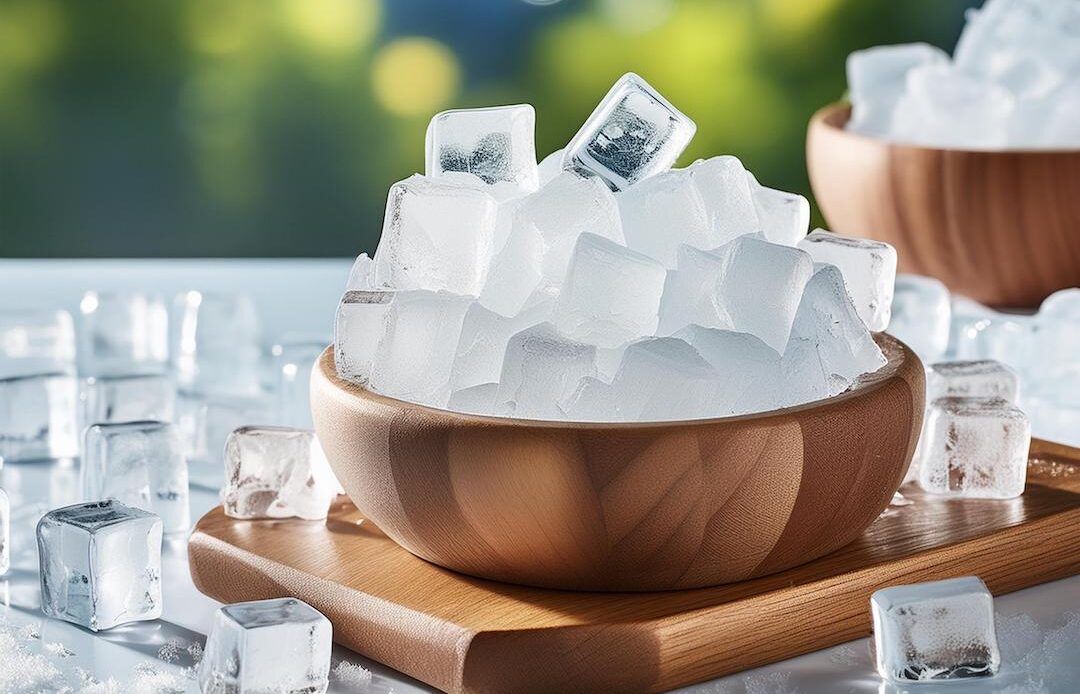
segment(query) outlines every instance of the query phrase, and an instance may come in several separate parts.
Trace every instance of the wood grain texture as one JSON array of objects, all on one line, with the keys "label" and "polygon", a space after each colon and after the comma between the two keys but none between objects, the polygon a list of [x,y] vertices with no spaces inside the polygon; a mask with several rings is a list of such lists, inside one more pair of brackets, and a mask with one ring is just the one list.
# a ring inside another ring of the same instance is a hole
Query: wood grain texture
[{"label": "wood grain texture", "polygon": [[1034,308],[1054,290],[1080,285],[1080,194],[1080,151],[971,151],[938,149],[891,143],[845,131],[850,109],[842,103],[819,110],[810,121],[807,142],[807,164],[814,194],[831,229],[843,234],[870,237],[891,243],[898,251],[899,271],[934,276],[954,291],[997,307]]},{"label": "wood grain texture", "polygon": [[427,563],[402,550],[342,498],[326,522],[230,520],[217,508],[199,521],[189,542],[190,565],[197,588],[224,603],[293,595],[308,602],[331,618],[337,642],[445,691],[458,693],[533,692],[657,692],[755,667],[870,634],[869,594],[885,586],[975,574],[997,595],[1080,572],[1080,450],[1034,440],[1026,493],[1019,499],[954,501],[925,496],[915,487],[903,489],[914,504],[890,509],[851,543],[819,560],[761,578],[712,588],[652,593],[580,593],[524,587],[467,577]]},{"label": "wood grain texture", "polygon": [[565,589],[645,591],[702,587],[760,576],[812,560],[851,542],[887,506],[911,459],[923,412],[923,367],[913,353],[889,335],[877,337],[890,363],[839,397],[766,414],[682,422],[606,424],[543,422],[463,415],[388,399],[337,378],[330,349],[313,371],[311,392],[315,426],[330,463],[353,501],[382,531],[417,556],[469,575],[513,583]]}]

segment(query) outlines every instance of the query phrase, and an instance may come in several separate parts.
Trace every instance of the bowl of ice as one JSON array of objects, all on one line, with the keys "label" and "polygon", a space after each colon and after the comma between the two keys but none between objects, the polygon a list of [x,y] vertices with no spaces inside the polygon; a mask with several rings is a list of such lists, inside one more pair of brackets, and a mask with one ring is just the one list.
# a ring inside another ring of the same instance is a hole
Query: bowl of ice
[{"label": "bowl of ice", "polygon": [[1080,284],[1080,246],[1074,228],[1080,216],[1080,42],[1080,4],[1072,0],[988,0],[980,10],[971,12],[952,56],[936,47],[921,43],[878,47],[854,52],[847,61],[849,102],[826,106],[811,119],[806,155],[813,191],[828,222],[839,233],[864,233],[893,245],[898,251],[901,271],[937,277],[952,289],[988,305],[1032,309],[1054,291]]},{"label": "bowl of ice", "polygon": [[313,368],[311,395],[315,428],[336,475],[360,511],[406,550],[441,566],[483,578],[552,588],[643,591],[709,586],[773,573],[829,553],[855,539],[887,506],[910,464],[923,414],[924,368],[908,347],[886,334],[896,265],[895,250],[883,243],[809,229],[807,200],[760,185],[735,157],[716,157],[671,168],[695,132],[695,124],[635,74],[620,79],[567,146],[536,164],[531,106],[446,111],[433,118],[427,134],[426,171],[391,186],[380,244],[373,258],[359,257],[337,311],[335,342]]}]

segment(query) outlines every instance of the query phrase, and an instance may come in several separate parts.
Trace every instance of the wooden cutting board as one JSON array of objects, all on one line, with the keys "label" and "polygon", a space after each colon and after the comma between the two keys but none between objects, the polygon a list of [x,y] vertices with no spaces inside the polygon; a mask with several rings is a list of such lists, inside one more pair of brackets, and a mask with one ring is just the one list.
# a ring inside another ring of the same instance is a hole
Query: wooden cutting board
[{"label": "wooden cutting board", "polygon": [[232,520],[216,508],[198,522],[189,543],[193,581],[201,591],[225,603],[295,595],[331,618],[336,642],[448,692],[658,692],[795,656],[870,634],[869,594],[880,587],[975,574],[997,595],[1080,572],[1080,450],[1036,440],[1032,444],[1027,490],[1021,498],[1007,501],[951,501],[925,496],[916,487],[902,490],[914,503],[891,508],[855,542],[814,562],[759,579],[712,588],[654,593],[575,593],[502,584],[450,572],[412,556],[390,540],[342,499],[325,522]]}]

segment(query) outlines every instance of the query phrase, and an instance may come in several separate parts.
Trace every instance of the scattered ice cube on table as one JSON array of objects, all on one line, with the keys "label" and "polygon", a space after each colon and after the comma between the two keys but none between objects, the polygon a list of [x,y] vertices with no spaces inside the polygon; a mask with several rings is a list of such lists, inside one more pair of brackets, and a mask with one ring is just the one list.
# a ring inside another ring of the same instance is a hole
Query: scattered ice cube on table
[{"label": "scattered ice cube on table", "polygon": [[595,375],[596,347],[579,343],[562,336],[551,323],[543,323],[518,333],[509,340],[504,358],[495,405],[497,409],[519,418],[546,419],[565,419],[563,405],[573,394],[582,378]]},{"label": "scattered ice cube on table", "polygon": [[494,382],[473,385],[452,392],[447,405],[447,409],[458,412],[485,415],[495,415],[499,414],[494,406],[499,384]]},{"label": "scattered ice cube on table", "polygon": [[10,567],[11,559],[11,545],[10,522],[11,509],[9,499],[3,489],[0,489],[0,576],[5,575]]},{"label": "scattered ice cube on table", "polygon": [[67,311],[0,311],[0,377],[11,377],[56,372],[73,372],[75,367],[76,345],[74,326],[71,316]]},{"label": "scattered ice cube on table", "polygon": [[781,355],[758,338],[750,334],[702,327],[698,325],[690,325],[675,333],[675,337],[685,340],[712,366],[721,385],[718,391],[715,406],[715,416],[747,413],[779,408],[782,404],[782,383]]},{"label": "scattered ice cube on table", "polygon": [[312,369],[326,347],[327,340],[321,336],[287,335],[272,346],[271,353],[273,358],[276,381],[275,387],[278,401],[278,422],[283,425],[301,428],[312,429],[313,425],[311,413],[309,388]]},{"label": "scattered ice cube on table", "polygon": [[78,404],[78,384],[75,376],[65,373],[47,373],[39,375],[22,376],[0,379],[0,462],[7,462],[72,457],[78,455],[79,447],[77,418]]},{"label": "scattered ice cube on table", "polygon": [[203,694],[220,694],[272,692],[319,694],[327,690],[332,647],[332,625],[328,619],[309,605],[293,598],[274,599],[226,605],[217,610],[197,672],[199,685]]},{"label": "scattered ice cube on table", "polygon": [[189,529],[190,521],[187,462],[179,429],[174,424],[157,421],[137,421],[94,425],[86,429],[82,469],[83,499],[114,499],[126,505],[151,512],[160,517],[164,534],[181,533]]},{"label": "scattered ice cube on table", "polygon": [[456,177],[451,180],[414,175],[393,185],[389,191],[381,239],[374,260],[375,282],[378,287],[401,290],[414,289],[442,290],[477,296],[483,284],[485,270],[492,254],[497,208],[496,200],[481,188],[462,184]]},{"label": "scattered ice cube on table", "polygon": [[1019,496],[1024,491],[1030,436],[1030,428],[1027,416],[1013,404],[998,398],[941,398],[933,401],[928,409],[924,435],[920,445],[919,484],[926,492],[960,498],[988,498],[1005,499]]},{"label": "scattered ice cube on table", "polygon": [[887,681],[899,684],[927,681],[956,680],[995,675],[1001,662],[995,631],[992,595],[979,578],[972,576],[911,585],[896,586],[876,591],[871,597],[876,664],[879,675]]},{"label": "scattered ice cube on table", "polygon": [[426,135],[426,175],[437,178],[445,172],[465,172],[475,175],[489,185],[506,188],[508,194],[522,195],[535,191],[539,185],[534,142],[535,114],[532,105],[517,105],[485,108],[449,110],[436,114],[430,121]]},{"label": "scattered ice cube on table", "polygon": [[976,361],[956,361],[940,362],[930,365],[927,371],[927,400],[931,402],[939,398],[952,397],[1000,398],[1015,404],[1018,396],[1018,378],[1016,372],[1007,365],[991,360],[980,360]]},{"label": "scattered ice cube on table", "polygon": [[804,196],[767,187],[760,184],[751,172],[747,171],[756,214],[761,231],[768,241],[785,245],[794,246],[808,234],[811,212],[808,200]]},{"label": "scattered ice cube on table", "polygon": [[539,162],[537,169],[538,173],[538,183],[540,187],[544,186],[563,171],[562,165],[564,156],[564,149],[559,149],[552,152]]},{"label": "scattered ice cube on table", "polygon": [[83,379],[80,392],[81,410],[81,423],[80,430],[92,424],[145,420],[174,421],[176,408],[176,387],[170,377],[157,374],[142,375],[102,376]]},{"label": "scattered ice cube on table", "polygon": [[234,431],[227,440],[225,454],[225,486],[223,490],[223,507],[226,515],[234,518],[247,519],[299,517],[308,520],[325,519],[338,490],[337,481],[313,432],[283,427],[244,426]]},{"label": "scattered ice cube on table", "polygon": [[626,348],[621,364],[611,386],[612,398],[617,419],[644,421],[675,420],[717,416],[728,413],[717,409],[718,390],[724,387],[715,369],[687,342],[677,337],[651,337],[634,342]]},{"label": "scattered ice cube on table", "polygon": [[564,336],[603,347],[614,347],[641,336],[652,335],[657,326],[659,307],[666,277],[664,266],[655,260],[597,235],[586,233],[579,236],[554,312],[554,325]]},{"label": "scattered ice cube on table", "polygon": [[592,172],[605,181],[612,190],[622,190],[647,177],[671,168],[697,131],[694,122],[679,111],[637,74],[628,73],[618,80],[568,144],[564,152],[563,169],[581,168]]},{"label": "scattered ice cube on table", "polygon": [[852,115],[847,127],[853,131],[876,136],[885,136],[890,132],[894,107],[905,88],[905,79],[908,71],[918,66],[946,64],[950,61],[948,54],[938,48],[925,43],[910,43],[896,45],[880,46],[853,52],[848,56],[846,65],[847,81],[852,107]]},{"label": "scattered ice cube on table", "polygon": [[823,230],[816,229],[798,243],[798,247],[808,252],[815,262],[832,264],[840,269],[848,292],[859,316],[872,332],[884,331],[889,324],[896,272],[897,258],[895,249],[887,243],[866,239],[844,236]]},{"label": "scattered ice cube on table", "polygon": [[947,288],[938,280],[928,277],[902,273],[897,275],[894,291],[888,332],[912,348],[925,363],[940,361],[944,356],[949,345],[951,314],[950,294]]},{"label": "scattered ice cube on table", "polygon": [[361,253],[356,259],[350,271],[346,286],[346,291],[354,290],[357,291],[366,291],[374,288],[374,265],[372,260],[367,253]]},{"label": "scattered ice cube on table", "polygon": [[742,235],[756,233],[762,230],[748,172],[737,157],[726,155],[696,161],[684,170],[690,175],[703,201],[714,241],[714,246],[725,244]]},{"label": "scattered ice cube on table", "polygon": [[1034,324],[1030,316],[1000,313],[988,310],[984,315],[967,317],[951,322],[958,332],[952,340],[955,358],[963,360],[996,360],[1023,369],[1027,368],[1034,360],[1043,361],[1050,358],[1051,354],[1036,354],[1033,348]]},{"label": "scattered ice cube on table", "polygon": [[1002,148],[1006,143],[1007,125],[1015,105],[1015,99],[1009,91],[991,82],[978,79],[950,65],[942,64],[925,64],[909,70],[906,80],[906,91],[897,104],[892,126],[892,135],[897,139],[922,145],[957,148],[990,149]]},{"label": "scattered ice cube on table", "polygon": [[451,372],[451,390],[456,391],[498,381],[501,371],[507,344],[511,336],[527,328],[545,321],[551,316],[552,307],[550,301],[532,306],[509,318],[484,308],[478,301],[471,304],[465,314]]},{"label": "scattered ice cube on table", "polygon": [[84,294],[80,303],[78,362],[79,374],[85,376],[114,375],[127,375],[137,373],[164,373],[168,365],[168,313],[163,300],[138,293],[114,293],[89,291]]},{"label": "scattered ice cube on table", "polygon": [[363,385],[368,382],[380,339],[385,331],[387,318],[394,293],[383,291],[346,291],[338,306],[335,323],[335,364],[337,373],[341,378]]},{"label": "scattered ice cube on table", "polygon": [[[273,399],[266,392],[252,396],[231,396],[217,395],[205,398],[193,398],[183,394],[178,400],[178,410],[177,423],[181,430],[189,462],[198,461],[199,465],[189,467],[189,475],[193,482],[219,489],[222,480],[220,463],[223,458],[224,447],[228,437],[236,428],[246,425],[274,425],[279,421],[278,412]],[[208,477],[203,473],[212,470],[212,476]]]},{"label": "scattered ice cube on table", "polygon": [[627,245],[631,249],[649,256],[671,268],[675,267],[679,245],[684,243],[697,248],[711,248],[719,245],[718,237],[713,233],[708,212],[701,194],[693,183],[693,174],[686,170],[672,170],[654,175],[622,191],[616,195]]},{"label": "scattered ice cube on table", "polygon": [[110,629],[123,623],[156,619],[161,616],[161,556],[162,522],[155,514],[111,500],[89,502],[61,508],[48,512],[36,525],[40,562],[41,604],[44,615],[75,623],[95,631]]},{"label": "scattered ice cube on table", "polygon": [[240,294],[189,292],[178,295],[175,302],[176,334],[173,340],[173,357],[178,386],[182,390],[201,394],[250,395],[258,392],[260,351],[257,315],[254,305],[249,297]]}]

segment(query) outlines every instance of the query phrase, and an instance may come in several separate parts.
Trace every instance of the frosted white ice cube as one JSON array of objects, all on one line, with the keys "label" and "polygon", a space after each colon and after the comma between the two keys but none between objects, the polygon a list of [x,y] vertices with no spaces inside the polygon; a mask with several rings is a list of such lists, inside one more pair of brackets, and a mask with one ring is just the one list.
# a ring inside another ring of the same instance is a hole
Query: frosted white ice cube
[{"label": "frosted white ice cube", "polygon": [[1000,665],[1000,655],[996,638],[992,596],[981,580],[973,576],[932,582],[892,587],[876,591],[871,597],[876,664],[879,675],[887,681],[901,684],[926,681],[954,680],[995,675]]},{"label": "frosted white ice cube", "polygon": [[541,323],[516,334],[509,340],[504,358],[495,405],[499,409],[520,418],[547,419],[564,419],[566,414],[561,407],[573,393],[582,378],[595,375],[596,347],[564,338],[551,323]]},{"label": "frosted white ice cube", "polygon": [[311,373],[326,346],[326,339],[322,337],[297,335],[287,335],[272,346],[271,353],[273,358],[279,414],[277,421],[285,426],[312,429],[313,425],[311,413],[309,388]]},{"label": "frosted white ice cube", "polygon": [[335,367],[339,377],[363,385],[368,383],[379,342],[386,329],[386,323],[394,293],[383,291],[346,291],[338,305],[335,323]]},{"label": "frosted white ice cube", "polygon": [[902,273],[897,275],[895,284],[888,332],[905,343],[915,351],[925,363],[940,361],[944,356],[949,344],[951,309],[949,290],[938,280],[922,276]]},{"label": "frosted white ice cube", "polygon": [[663,336],[670,335],[688,325],[695,324],[707,327],[729,329],[734,325],[720,294],[721,284],[725,270],[723,258],[717,254],[682,244],[677,253],[676,269],[668,271],[660,304],[657,334]]},{"label": "frosted white ice cube", "polygon": [[79,447],[77,418],[78,404],[78,384],[75,377],[66,373],[48,373],[38,375],[22,376],[0,379],[0,462],[72,457],[78,454]]},{"label": "frosted white ice cube", "polygon": [[697,129],[694,122],[678,110],[638,75],[629,72],[616,82],[565,148],[563,169],[585,169],[594,173],[613,190],[622,190],[645,178],[670,168],[689,143]]},{"label": "frosted white ice cube", "polygon": [[871,331],[877,332],[885,330],[889,323],[896,275],[897,257],[895,249],[887,243],[867,239],[844,236],[817,228],[798,243],[798,247],[809,253],[815,262],[832,264],[840,269],[849,294],[859,316]]},{"label": "frosted white ice cube", "polygon": [[690,344],[714,370],[721,386],[716,393],[715,416],[739,414],[774,409],[782,405],[783,374],[781,368],[781,355],[758,338],[750,334],[689,325],[673,335]]},{"label": "frosted white ice cube", "polygon": [[727,413],[718,408],[718,391],[723,385],[716,370],[687,342],[677,337],[643,338],[626,347],[620,367],[612,383],[611,392],[617,419],[624,420],[651,421],[675,420],[718,416]]},{"label": "frosted white ice cube", "polygon": [[247,426],[238,428],[228,438],[225,448],[225,486],[223,490],[223,507],[226,515],[235,518],[247,519],[296,517],[309,520],[325,519],[338,490],[337,481],[313,432],[285,427]]},{"label": "frosted white ice cube", "polygon": [[610,384],[599,378],[588,376],[582,378],[574,392],[567,401],[566,410],[567,418],[574,421],[614,421],[617,417],[613,390]]},{"label": "frosted white ice cube", "polygon": [[73,320],[67,311],[28,311],[0,311],[0,377],[10,377],[55,372],[74,372],[76,354],[76,341]]},{"label": "frosted white ice cube", "polygon": [[138,293],[115,293],[90,291],[84,294],[80,303],[78,362],[79,374],[86,376],[143,373],[162,373],[167,369],[168,351],[168,314],[165,304],[161,299]]},{"label": "frosted white ice cube", "polygon": [[725,244],[739,236],[762,231],[748,173],[738,158],[727,155],[697,161],[685,169],[691,176],[703,200],[713,237],[715,246]]},{"label": "frosted white ice cube", "polygon": [[550,153],[539,162],[537,169],[539,186],[544,186],[563,171],[562,165],[564,154],[564,149],[559,149]]},{"label": "frosted white ice cube", "polygon": [[1015,105],[1015,99],[1009,91],[991,82],[978,79],[950,65],[928,64],[913,68],[907,75],[905,94],[897,104],[891,132],[896,139],[921,145],[956,148],[991,149],[1003,147],[1006,142],[1007,126]]},{"label": "frosted white ice cube", "polygon": [[675,268],[678,246],[683,243],[699,248],[711,248],[720,244],[718,238],[713,232],[703,198],[694,182],[693,175],[687,170],[672,170],[654,175],[616,194],[627,247],[657,260],[667,267]]},{"label": "frosted white ice cube", "polygon": [[3,489],[0,489],[0,576],[5,575],[10,567],[11,559],[11,545],[10,522],[11,509],[9,499]]},{"label": "frosted white ice cube", "polygon": [[259,391],[260,385],[259,361],[261,357],[257,314],[252,300],[243,294],[189,292],[177,296],[174,303],[175,335],[172,343],[174,364],[178,386],[181,390],[209,395],[251,395]]},{"label": "frosted white ice cube", "polygon": [[1005,364],[991,360],[979,360],[975,361],[951,361],[934,363],[927,368],[927,400],[931,402],[939,398],[952,397],[1000,398],[1016,404],[1018,394],[1018,378],[1016,372]]},{"label": "frosted white ice cube", "polygon": [[847,58],[846,67],[848,88],[853,111],[846,128],[868,135],[883,136],[889,134],[895,104],[905,90],[906,75],[911,69],[921,65],[947,64],[949,60],[948,54],[936,47],[923,43],[909,43],[896,45],[880,46],[853,52]]},{"label": "frosted white ice cube", "polygon": [[458,412],[486,415],[492,415],[499,414],[495,407],[495,401],[499,385],[496,381],[488,383],[483,383],[456,390],[451,395],[447,405],[447,409]]},{"label": "frosted white ice cube", "polygon": [[436,114],[429,123],[426,135],[426,175],[437,178],[447,172],[465,172],[475,175],[489,185],[508,188],[507,194],[520,195],[535,191],[539,187],[534,140],[535,113],[532,105],[518,105],[484,108],[448,110]]},{"label": "frosted white ice cube", "polygon": [[290,597],[224,605],[215,614],[197,673],[200,689],[205,694],[240,694],[264,692],[278,692],[320,694],[327,691],[332,647],[332,625],[326,617],[304,602]]},{"label": "frosted white ice cube", "polygon": [[554,313],[554,324],[561,333],[569,338],[603,347],[614,347],[641,336],[652,335],[657,326],[659,306],[666,278],[664,266],[655,260],[597,235],[586,233],[579,236]]},{"label": "frosted white ice cube", "polygon": [[810,218],[810,205],[806,198],[800,195],[775,189],[761,185],[751,172],[747,171],[748,178],[760,229],[766,240],[775,243],[793,246],[806,236],[809,230]]},{"label": "frosted white ice cube", "polygon": [[187,462],[179,429],[171,423],[155,421],[137,421],[96,425],[86,428],[82,465],[83,499],[114,499],[126,505],[154,513],[161,518],[163,533],[185,533],[190,526]]},{"label": "frosted white ice cube", "polygon": [[153,514],[112,500],[87,502],[50,511],[37,523],[37,538],[40,563],[41,605],[44,615],[79,624],[94,631],[110,629],[124,623],[157,619],[161,614],[161,520]]},{"label": "frosted white ice cube", "polygon": [[482,189],[461,183],[458,179],[433,178],[414,175],[393,185],[389,190],[381,239],[374,258],[375,283],[379,287],[393,289],[419,289],[442,290],[477,296],[483,284],[485,271],[492,252],[497,206],[495,199]]},{"label": "frosted white ice cube", "polygon": [[538,228],[530,222],[514,225],[505,244],[492,260],[479,300],[483,306],[503,316],[515,316],[520,312],[541,283],[545,243]]},{"label": "frosted white ice cube", "polygon": [[920,447],[919,484],[927,492],[961,498],[989,498],[1004,499],[1019,496],[1024,489],[1030,440],[1030,428],[1027,416],[1014,405],[1002,399],[988,398],[940,398],[932,402],[927,412],[927,421]]},{"label": "frosted white ice cube", "polygon": [[545,321],[551,315],[550,301],[530,307],[513,317],[506,317],[489,310],[474,302],[465,313],[459,341],[455,352],[450,385],[452,390],[456,391],[487,383],[497,382],[501,372],[507,343],[511,336],[527,328]]},{"label": "frosted white ice cube", "polygon": [[176,386],[169,376],[154,374],[143,375],[103,376],[86,378],[82,381],[80,390],[81,412],[81,429],[92,424],[146,420],[173,421],[176,409]]},{"label": "frosted white ice cube", "polygon": [[361,253],[356,259],[350,271],[346,286],[346,291],[353,290],[362,291],[374,289],[374,265],[372,260],[367,253]]}]

